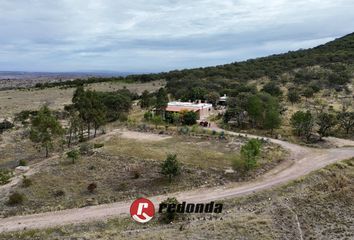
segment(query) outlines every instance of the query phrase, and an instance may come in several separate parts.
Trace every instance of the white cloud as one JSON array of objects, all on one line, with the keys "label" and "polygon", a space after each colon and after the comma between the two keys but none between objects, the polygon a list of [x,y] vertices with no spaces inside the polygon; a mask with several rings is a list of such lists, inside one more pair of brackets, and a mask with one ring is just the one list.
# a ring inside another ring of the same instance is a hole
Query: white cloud
[{"label": "white cloud", "polygon": [[350,32],[354,30],[354,2],[350,0],[271,0],[267,1],[255,0],[196,0],[192,1],[182,0],[137,0],[133,1],[113,0],[59,0],[55,1],[37,0],[1,0],[0,5],[0,31],[3,36],[0,40],[0,70],[40,70],[63,71],[104,69],[108,70],[127,71],[138,70],[151,71],[219,64],[242,59],[314,46]]}]

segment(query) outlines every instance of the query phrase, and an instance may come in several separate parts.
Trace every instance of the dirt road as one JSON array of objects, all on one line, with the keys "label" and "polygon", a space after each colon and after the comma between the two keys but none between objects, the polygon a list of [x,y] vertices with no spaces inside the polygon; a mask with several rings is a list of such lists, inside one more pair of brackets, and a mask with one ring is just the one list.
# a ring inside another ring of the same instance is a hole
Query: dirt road
[{"label": "dirt road", "polygon": [[[214,200],[226,199],[248,194],[261,190],[266,189],[283,184],[300,177],[334,162],[354,157],[354,147],[326,149],[314,149],[305,147],[279,140],[266,138],[272,142],[280,145],[290,151],[290,155],[288,159],[261,177],[249,182],[243,183],[234,183],[222,187],[208,188],[204,188],[172,194],[149,197],[156,205],[168,196],[175,196],[179,201],[196,202],[208,202]],[[35,229],[82,223],[98,220],[104,220],[122,215],[126,216],[129,212],[131,201],[126,201],[109,204],[106,204],[76,209],[70,209],[61,211],[42,213],[38,214],[12,217],[0,219],[0,232],[15,231],[26,229]],[[247,135],[247,137],[253,138],[257,138],[257,136]],[[240,135],[237,133],[227,132],[225,133]],[[222,130],[215,128],[216,132]]]}]

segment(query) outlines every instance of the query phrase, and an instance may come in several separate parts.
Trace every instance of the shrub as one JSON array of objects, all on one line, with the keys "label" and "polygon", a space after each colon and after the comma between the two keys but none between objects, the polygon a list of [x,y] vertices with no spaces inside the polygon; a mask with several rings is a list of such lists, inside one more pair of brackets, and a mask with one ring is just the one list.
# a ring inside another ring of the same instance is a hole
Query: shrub
[{"label": "shrub", "polygon": [[69,159],[71,159],[73,164],[74,164],[76,160],[78,160],[80,156],[80,152],[77,150],[72,150],[66,153],[66,154]]},{"label": "shrub", "polygon": [[20,160],[19,162],[19,166],[27,166],[28,164],[29,163],[25,160]]},{"label": "shrub", "polygon": [[27,178],[26,176],[23,176],[22,187],[26,188],[32,185],[32,180]]},{"label": "shrub", "polygon": [[86,155],[91,154],[92,152],[92,150],[93,146],[91,144],[87,143],[83,143],[82,145],[81,143],[79,150],[81,154]]},{"label": "shrub", "polygon": [[2,185],[7,184],[10,180],[12,176],[12,172],[8,170],[4,169],[0,169],[0,185]]},{"label": "shrub", "polygon": [[58,190],[53,193],[54,197],[58,197],[65,196],[65,191],[61,190]]},{"label": "shrub", "polygon": [[95,149],[104,147],[104,144],[102,143],[95,143],[93,147],[94,149],[95,147]]},{"label": "shrub", "polygon": [[87,190],[91,193],[92,193],[96,190],[97,186],[97,184],[96,183],[92,183],[88,185]]},{"label": "shrub", "polygon": [[13,192],[15,193],[10,194],[8,202],[9,205],[18,205],[23,203],[24,199],[25,199],[23,194],[17,192]]},{"label": "shrub", "polygon": [[[159,221],[162,223],[168,224],[174,221],[175,220],[177,220],[179,216],[178,213],[174,212],[168,212],[166,208],[165,209],[164,208],[160,214],[159,219]],[[174,197],[170,198],[168,198],[161,203],[162,204],[179,204],[178,200]]]},{"label": "shrub", "polygon": [[161,166],[162,171],[162,174],[167,175],[169,178],[169,182],[171,182],[173,176],[176,176],[180,174],[180,165],[178,161],[177,160],[177,155],[175,154],[168,154],[167,158],[166,159]]}]

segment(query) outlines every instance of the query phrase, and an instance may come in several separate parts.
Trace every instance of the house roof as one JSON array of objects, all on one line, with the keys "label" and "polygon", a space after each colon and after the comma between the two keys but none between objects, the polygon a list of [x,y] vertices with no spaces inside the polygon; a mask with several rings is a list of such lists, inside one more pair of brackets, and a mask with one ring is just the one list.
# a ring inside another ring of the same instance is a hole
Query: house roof
[{"label": "house roof", "polygon": [[191,107],[179,106],[167,106],[166,111],[173,112],[189,111],[191,111],[196,112],[200,110],[201,109]]}]

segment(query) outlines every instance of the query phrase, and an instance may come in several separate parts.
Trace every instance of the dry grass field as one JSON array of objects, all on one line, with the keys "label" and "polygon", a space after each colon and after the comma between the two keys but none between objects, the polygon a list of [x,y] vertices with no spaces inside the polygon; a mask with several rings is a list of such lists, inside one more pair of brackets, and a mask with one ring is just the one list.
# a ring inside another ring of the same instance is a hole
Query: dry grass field
[{"label": "dry grass field", "polygon": [[[72,96],[75,89],[73,88],[62,89],[58,88],[48,88],[46,89],[38,89],[18,90],[14,90],[0,91],[0,118],[13,117],[14,114],[19,112],[23,110],[37,110],[40,106],[44,104],[48,104],[50,108],[54,110],[58,109],[62,109],[64,105],[71,103]],[[133,92],[140,93],[145,90],[154,91],[165,85],[164,81],[154,81],[156,82],[142,83],[129,83],[115,82],[91,84],[86,89],[91,89],[99,91],[115,91],[121,89],[125,87]]]},{"label": "dry grass field", "polygon": [[128,218],[122,218],[82,225],[73,225],[43,230],[32,230],[12,233],[0,234],[3,239],[13,240],[18,239],[56,239],[60,240],[73,239],[100,239],[104,240],[115,239],[250,239],[254,240],[275,239],[353,239],[354,235],[352,214],[354,210],[354,204],[352,200],[354,196],[353,182],[354,178],[354,159],[338,163],[317,171],[303,178],[292,182],[282,187],[257,193],[252,195],[232,200],[225,201],[223,213],[213,218],[193,215],[185,220],[181,219],[171,224],[159,224],[156,219],[145,225],[137,224]]},{"label": "dry grass field", "polygon": [[[142,196],[148,196],[194,188],[221,185],[237,180],[234,175],[225,174],[225,170],[231,168],[231,158],[239,152],[240,147],[247,139],[233,137],[226,140],[209,139],[187,136],[163,136],[156,134],[122,130],[109,136],[103,135],[89,143],[104,144],[101,148],[93,149],[91,154],[83,155],[74,164],[66,158],[64,153],[55,156],[36,173],[28,178],[32,183],[29,187],[23,187],[21,183],[12,190],[19,192],[25,196],[23,205],[11,206],[7,204],[7,194],[0,193],[0,215],[13,215],[71,208],[113,202],[125,199],[130,199]],[[286,152],[279,147],[269,143],[265,143],[262,149],[262,153],[259,159],[259,167],[247,177],[254,177],[275,166],[286,157]],[[170,184],[167,178],[161,174],[161,164],[169,153],[175,153],[182,166],[181,175],[177,176]],[[87,188],[90,183],[98,184],[94,193],[90,193]]]}]

